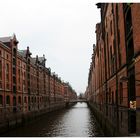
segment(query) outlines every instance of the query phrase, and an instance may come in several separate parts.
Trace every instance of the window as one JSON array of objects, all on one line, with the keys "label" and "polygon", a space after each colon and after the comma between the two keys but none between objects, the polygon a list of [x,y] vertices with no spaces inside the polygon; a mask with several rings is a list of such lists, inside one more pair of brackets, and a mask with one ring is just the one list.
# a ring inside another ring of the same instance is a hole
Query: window
[{"label": "window", "polygon": [[20,69],[18,69],[18,74],[20,77]]},{"label": "window", "polygon": [[112,104],[114,104],[114,92],[112,92]]},{"label": "window", "polygon": [[16,57],[16,48],[14,48],[13,51],[13,56]]},{"label": "window", "polygon": [[123,112],[121,110],[121,118],[120,116],[121,120],[121,128],[123,125]]},{"label": "window", "polygon": [[38,98],[38,104],[39,102],[39,96]]},{"label": "window", "polygon": [[9,59],[9,55],[7,53],[7,61]]},{"label": "window", "polygon": [[123,101],[123,83],[120,83],[120,105]]},{"label": "window", "polygon": [[2,80],[2,61],[0,59],[0,80]]},{"label": "window", "polygon": [[118,44],[120,44],[120,30],[118,28]]},{"label": "window", "polygon": [[23,72],[23,76],[25,79],[25,72]]},{"label": "window", "polygon": [[20,61],[18,61],[18,65],[20,66]]},{"label": "window", "polygon": [[3,97],[4,96],[0,95],[0,105],[3,105]]},{"label": "window", "polygon": [[2,88],[2,81],[0,81],[0,88]]},{"label": "window", "polygon": [[30,94],[30,88],[28,88],[28,94]]},{"label": "window", "polygon": [[8,104],[9,106],[10,102],[10,96],[6,96],[6,104]]},{"label": "window", "polygon": [[16,97],[14,95],[13,100],[13,106],[16,106]]},{"label": "window", "polygon": [[107,17],[105,20],[105,25],[107,29],[107,20],[108,22]]},{"label": "window", "polygon": [[109,103],[111,103],[111,88],[109,88]]},{"label": "window", "polygon": [[112,20],[110,23],[111,34],[112,36]]},{"label": "window", "polygon": [[13,68],[13,74],[16,74],[16,68]]},{"label": "window", "polygon": [[28,103],[30,103],[30,97],[28,95]]},{"label": "window", "polygon": [[32,96],[32,101],[31,101],[33,104],[33,98]]},{"label": "window", "polygon": [[7,81],[6,88],[7,89],[9,89],[9,83]]},{"label": "window", "polygon": [[23,80],[23,85],[25,85],[25,80]]},{"label": "window", "polygon": [[28,64],[27,68],[29,72],[30,70],[30,66]]},{"label": "window", "polygon": [[7,62],[6,67],[6,81],[9,81],[9,64]]},{"label": "window", "polygon": [[28,64],[30,64],[30,59],[28,59]]},{"label": "window", "polygon": [[36,96],[35,98],[35,104],[36,102]]},{"label": "window", "polygon": [[128,44],[127,47],[127,61],[129,62],[133,59],[134,53],[134,47],[133,42],[133,38],[132,38],[126,43]]},{"label": "window", "polygon": [[20,85],[20,69],[18,69],[18,81]]},{"label": "window", "polygon": [[135,75],[133,74],[131,74],[129,78],[129,84],[128,82],[129,88],[129,96],[130,100],[135,101],[136,100],[135,89],[136,91],[135,87],[136,89],[135,82]]},{"label": "window", "polygon": [[14,85],[16,82],[16,78],[17,77],[13,76],[13,81]]},{"label": "window", "polygon": [[24,97],[24,103],[27,103],[27,99],[28,98]]},{"label": "window", "polygon": [[131,9],[130,7],[126,15],[126,30],[127,36],[128,36],[132,28],[132,20],[131,13]]},{"label": "window", "polygon": [[6,77],[6,81],[9,82],[9,74],[7,72]]},{"label": "window", "polygon": [[17,59],[13,58],[13,65],[16,65],[16,60]]},{"label": "window", "polygon": [[21,96],[19,96],[18,99],[18,103],[21,104]]},{"label": "window", "polygon": [[28,73],[27,77],[28,75],[28,79],[30,79],[30,74]]},{"label": "window", "polygon": [[110,46],[110,56],[112,62],[112,46]]}]

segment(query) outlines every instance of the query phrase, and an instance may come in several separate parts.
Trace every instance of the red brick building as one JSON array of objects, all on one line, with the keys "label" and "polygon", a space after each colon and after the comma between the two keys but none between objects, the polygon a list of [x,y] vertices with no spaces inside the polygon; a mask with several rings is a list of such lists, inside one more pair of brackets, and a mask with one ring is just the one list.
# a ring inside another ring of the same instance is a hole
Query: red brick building
[{"label": "red brick building", "polygon": [[[45,64],[46,60],[44,54],[42,58],[37,56],[34,58],[30,57],[32,56],[28,46],[26,50],[19,50],[17,44],[18,46],[18,42],[15,35],[11,36],[13,37],[6,37],[0,38],[0,121],[8,119],[10,116],[18,113],[21,114],[25,114],[29,112],[39,111],[42,110],[46,110],[46,112],[50,110],[56,109],[60,107],[64,107],[65,105],[65,100],[64,89],[65,83],[61,81],[61,80],[55,73],[51,73],[51,69],[50,68],[46,68]],[[68,93],[70,97],[76,93],[72,91],[70,92],[72,93]]]},{"label": "red brick building", "polygon": [[77,95],[75,91],[73,90],[69,83],[65,83],[64,86],[64,93],[65,101],[68,102],[73,102],[74,100],[74,103],[77,98]]},{"label": "red brick building", "polygon": [[94,109],[103,128],[107,132],[104,132],[113,136],[120,135],[128,136],[129,135],[140,135],[140,99],[140,94],[139,92],[140,88],[139,84],[140,84],[140,31],[140,4],[134,3],[135,4],[112,3],[100,4],[96,4],[101,11],[101,23],[96,24],[96,46],[93,47],[93,53],[92,60],[89,73],[88,86],[86,91],[86,95],[91,105]]}]

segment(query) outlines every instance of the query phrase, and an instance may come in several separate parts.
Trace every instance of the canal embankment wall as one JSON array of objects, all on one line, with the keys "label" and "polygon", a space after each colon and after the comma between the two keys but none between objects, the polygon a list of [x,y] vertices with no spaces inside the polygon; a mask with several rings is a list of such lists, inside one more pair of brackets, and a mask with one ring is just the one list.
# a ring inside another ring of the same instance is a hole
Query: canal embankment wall
[{"label": "canal embankment wall", "polygon": [[94,114],[94,115],[100,126],[100,127],[102,130],[104,134],[104,136],[110,137],[115,136],[122,136],[124,135],[119,132],[118,131],[116,127],[117,124],[114,123],[113,125],[110,120],[109,121],[105,114],[102,113],[104,112],[102,112],[96,108],[94,104],[88,102],[88,106],[90,107]]},{"label": "canal embankment wall", "polygon": [[0,116],[0,134],[5,133],[5,132],[18,127],[21,126],[22,126],[36,120],[37,119],[43,115],[47,114],[48,113],[63,109],[67,107],[70,107],[74,105],[76,103],[69,103],[69,104],[62,102],[64,103],[55,103],[48,105],[45,109],[35,110],[37,111],[32,111],[24,113],[20,112],[16,112],[11,114],[5,114],[4,116]]}]

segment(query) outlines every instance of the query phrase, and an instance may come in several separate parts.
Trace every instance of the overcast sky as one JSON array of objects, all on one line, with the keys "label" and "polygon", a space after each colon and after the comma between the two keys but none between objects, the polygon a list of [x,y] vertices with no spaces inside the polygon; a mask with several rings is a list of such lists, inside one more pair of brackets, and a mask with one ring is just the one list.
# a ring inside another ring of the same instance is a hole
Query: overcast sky
[{"label": "overcast sky", "polygon": [[78,94],[85,91],[87,85],[88,77],[88,73],[91,60],[92,47],[96,40],[95,35],[95,27],[96,23],[100,22],[100,10],[96,6],[94,0],[1,0],[0,7],[0,37],[10,36],[15,33],[19,42],[19,49],[26,49],[27,46],[29,46],[33,56],[37,55],[42,56],[45,54],[47,61],[46,66],[51,68],[52,72],[55,72],[62,80],[67,81],[71,84]]}]

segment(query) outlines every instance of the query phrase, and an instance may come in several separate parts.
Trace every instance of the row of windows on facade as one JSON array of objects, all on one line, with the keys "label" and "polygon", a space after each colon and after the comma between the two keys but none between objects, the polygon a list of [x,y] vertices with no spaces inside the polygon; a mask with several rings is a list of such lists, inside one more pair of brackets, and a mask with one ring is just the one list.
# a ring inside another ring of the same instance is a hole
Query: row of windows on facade
[{"label": "row of windows on facade", "polygon": [[[15,58],[16,54],[16,49],[14,47],[13,51],[13,55]],[[3,52],[4,51],[0,50],[0,57],[3,57]],[[7,61],[9,58],[9,54],[6,55]]]},{"label": "row of windows on facade", "polygon": [[[111,91],[111,88],[109,88],[109,91],[107,95],[108,95],[107,98],[107,102],[111,104],[115,104],[115,98],[114,91]],[[120,83],[119,94],[120,92],[119,96],[120,94],[119,98],[120,104],[123,103],[123,90],[124,86],[123,88],[123,83]],[[95,97],[96,99],[96,96]]]},{"label": "row of windows on facade", "polygon": [[[9,81],[9,64],[7,64],[6,67],[6,81]],[[2,80],[2,65],[0,60],[0,80]],[[18,79],[20,85],[20,69],[18,69]],[[16,83],[16,77],[13,77],[13,83]],[[16,70],[17,69],[13,68],[13,74],[16,74]],[[31,75],[31,79],[34,80],[37,78]],[[25,79],[25,72],[22,72],[23,76],[23,79]],[[23,84],[25,84],[25,80],[23,80]]]},{"label": "row of windows on facade", "polygon": [[[0,49],[0,58],[2,58],[2,51]],[[9,55],[7,53],[6,58],[8,61],[9,59]]]},{"label": "row of windows on facade", "polygon": [[[45,97],[28,97],[28,101],[33,103],[34,101],[35,103],[40,101],[40,103],[43,99],[44,101],[48,100],[48,97],[43,98]],[[10,105],[10,97],[8,94],[6,97],[6,104]],[[3,105],[3,97],[4,96],[0,95],[0,105]],[[18,96],[18,103],[21,104],[21,96]],[[16,105],[15,100],[16,100],[16,97],[13,97],[13,101],[15,102],[12,103]],[[24,103],[27,103],[27,97],[24,97]]]},{"label": "row of windows on facade", "polygon": [[[8,94],[6,97],[6,104],[9,104],[10,106],[10,96]],[[0,95],[0,105],[3,105],[3,97],[4,96]],[[21,97],[19,95],[18,99],[18,103],[21,104]],[[16,97],[13,97],[13,101],[14,99]]]}]

